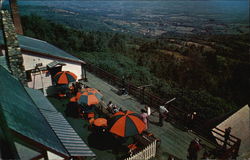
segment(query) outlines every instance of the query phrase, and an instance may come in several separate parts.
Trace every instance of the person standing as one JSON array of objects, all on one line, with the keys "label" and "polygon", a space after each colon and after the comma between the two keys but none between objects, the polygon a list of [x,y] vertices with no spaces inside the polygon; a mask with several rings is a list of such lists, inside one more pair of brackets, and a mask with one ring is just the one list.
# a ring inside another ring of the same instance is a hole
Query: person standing
[{"label": "person standing", "polygon": [[192,132],[193,127],[194,129],[194,124],[197,114],[196,112],[191,112],[193,113],[189,113],[187,116],[187,124],[186,124],[188,131],[191,131]]},{"label": "person standing", "polygon": [[151,108],[149,106],[145,105],[144,110],[145,108],[145,112],[146,110],[149,117],[151,114]]},{"label": "person standing", "polygon": [[145,130],[149,129],[148,128],[148,115],[146,110],[142,109],[141,108],[141,112],[140,117],[145,124],[146,127]]},{"label": "person standing", "polygon": [[200,143],[200,140],[197,138],[195,138],[195,139],[191,141],[188,149],[188,157],[187,155],[188,160],[197,160],[198,158],[198,153],[201,149],[202,147]]},{"label": "person standing", "polygon": [[169,111],[167,109],[165,106],[160,106],[159,109],[159,126],[162,127],[163,125],[163,120],[166,120],[168,116]]},{"label": "person standing", "polygon": [[122,79],[122,88],[125,88],[125,76],[123,74]]}]

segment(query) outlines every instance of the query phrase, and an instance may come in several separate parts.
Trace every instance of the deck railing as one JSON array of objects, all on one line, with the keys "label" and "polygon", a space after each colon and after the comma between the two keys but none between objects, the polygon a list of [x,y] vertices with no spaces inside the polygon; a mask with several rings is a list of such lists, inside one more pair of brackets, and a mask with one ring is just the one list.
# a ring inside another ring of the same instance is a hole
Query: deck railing
[{"label": "deck railing", "polygon": [[[163,104],[167,101],[163,99],[148,92],[143,90],[135,85],[129,82],[122,80],[122,78],[116,76],[108,72],[89,63],[86,63],[86,67],[87,71],[94,74],[107,82],[112,85],[118,87],[122,87],[122,86],[126,88],[130,95],[132,95],[140,101],[157,110],[160,105],[165,105]],[[199,134],[213,142],[211,138],[208,133],[213,133],[214,137],[217,141],[218,142],[219,141],[223,142],[223,137],[225,133],[224,131],[217,128],[213,130],[208,130],[204,125],[205,120],[199,119],[195,125],[196,126],[194,130]],[[234,136],[230,135],[233,139],[229,140],[230,144],[226,145],[229,147],[223,149],[219,142],[216,149],[218,150],[223,150],[223,154],[217,156],[219,156],[225,159],[233,157],[237,157],[241,141],[240,139]],[[169,105],[168,109],[171,114],[170,114],[174,121],[179,122],[179,124],[185,125],[186,121],[185,117],[188,113],[182,110],[175,106],[171,105]]]},{"label": "deck railing", "polygon": [[217,128],[212,129],[212,134],[214,135],[215,139],[216,140],[220,150],[217,152],[223,151],[221,152],[225,152],[223,154],[219,153],[218,153],[220,158],[223,159],[227,159],[229,158],[236,159],[237,155],[238,157],[238,152],[240,147],[241,141],[242,140],[232,135],[229,135],[229,138],[226,142],[224,137],[225,131],[222,130],[216,127]]},{"label": "deck railing", "polygon": [[156,156],[157,146],[157,140],[155,140],[143,149],[137,153],[125,159],[126,160],[148,160],[155,157]]}]

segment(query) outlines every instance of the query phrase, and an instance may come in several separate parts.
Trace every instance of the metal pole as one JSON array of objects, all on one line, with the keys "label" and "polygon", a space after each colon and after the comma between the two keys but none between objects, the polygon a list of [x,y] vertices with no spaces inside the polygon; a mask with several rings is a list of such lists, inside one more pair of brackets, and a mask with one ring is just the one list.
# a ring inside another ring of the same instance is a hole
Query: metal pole
[{"label": "metal pole", "polygon": [[144,104],[144,96],[145,88],[148,87],[152,86],[152,84],[148,84],[150,85],[145,85],[137,87],[139,89],[141,89],[141,94],[142,102],[140,103]]},{"label": "metal pole", "polygon": [[177,98],[174,98],[168,101],[163,105],[165,105],[175,100]]}]

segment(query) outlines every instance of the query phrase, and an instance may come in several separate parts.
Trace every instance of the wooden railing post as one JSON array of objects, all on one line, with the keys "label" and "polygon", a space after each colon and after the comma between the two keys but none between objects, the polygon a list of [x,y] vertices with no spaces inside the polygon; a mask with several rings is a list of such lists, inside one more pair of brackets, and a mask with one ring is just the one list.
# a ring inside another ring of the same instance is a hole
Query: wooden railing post
[{"label": "wooden railing post", "polygon": [[237,142],[235,145],[234,152],[232,158],[232,159],[236,159],[238,157],[239,153],[240,143],[241,145],[241,141],[239,138]]}]

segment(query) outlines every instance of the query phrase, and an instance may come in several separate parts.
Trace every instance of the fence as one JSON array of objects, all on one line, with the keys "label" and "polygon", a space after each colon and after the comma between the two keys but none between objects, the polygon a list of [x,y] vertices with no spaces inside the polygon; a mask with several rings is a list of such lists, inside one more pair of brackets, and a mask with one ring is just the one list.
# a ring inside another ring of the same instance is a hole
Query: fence
[{"label": "fence", "polygon": [[155,157],[156,155],[157,144],[157,140],[155,140],[141,151],[135,154],[130,156],[131,157],[129,157],[124,160],[148,160]]},{"label": "fence", "polygon": [[218,128],[214,128],[212,131],[212,133],[214,136],[220,148],[218,149],[221,149],[217,152],[223,151],[223,154],[219,155],[221,153],[218,153],[218,156],[222,159],[227,159],[229,158],[236,159],[237,155],[238,157],[238,152],[240,147],[241,141],[240,139],[232,135],[229,135],[229,139],[226,141],[225,142],[224,136],[225,132],[222,130]]},{"label": "fence", "polygon": [[[159,107],[157,106],[162,105],[168,100],[164,100],[154,95],[149,92],[145,91],[141,88],[140,88],[133,84],[129,82],[127,82],[116,76],[106,71],[91,64],[87,63],[86,66],[87,71],[94,74],[102,79],[106,81],[110,84],[117,87],[121,87],[123,86],[126,88],[130,95],[132,95],[139,100],[144,103],[152,107]],[[171,106],[170,110],[172,110],[172,112],[181,113],[182,113],[182,115],[178,117],[180,118],[183,117],[184,112],[176,107],[175,106]],[[169,99],[174,97],[170,97],[169,95]]]},{"label": "fence", "polygon": [[[160,98],[129,82],[126,82],[120,78],[108,72],[89,63],[87,63],[86,66],[87,71],[94,74],[99,77],[106,81],[113,86],[122,87],[122,86],[126,88],[130,95],[132,95],[139,100],[144,103],[151,107],[154,107],[156,110],[158,106],[163,105],[167,101]],[[204,125],[206,123],[201,119],[200,118],[197,124],[195,124],[196,128],[194,130],[199,134],[205,137],[211,141],[215,138],[218,141],[223,141],[221,137],[226,133],[220,129],[220,134],[218,127],[214,130],[207,130]],[[240,139],[235,137],[235,139],[235,140],[231,142],[233,144],[230,144],[228,149],[223,149],[223,151],[222,155],[217,155],[225,159],[232,157],[237,157],[241,141]],[[174,119],[176,121],[183,125],[184,123],[185,125],[185,118],[187,114],[188,113],[172,105],[168,108],[171,114],[171,115]],[[219,135],[220,135],[220,138],[217,136],[212,137],[207,134],[211,132],[214,134]],[[221,146],[217,144],[217,150],[221,150]],[[169,99],[173,98],[174,97],[169,97]],[[231,135],[231,137],[234,137],[234,136]]]}]

